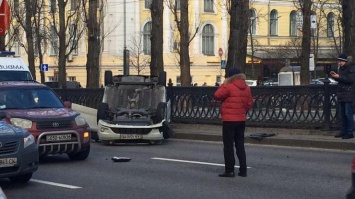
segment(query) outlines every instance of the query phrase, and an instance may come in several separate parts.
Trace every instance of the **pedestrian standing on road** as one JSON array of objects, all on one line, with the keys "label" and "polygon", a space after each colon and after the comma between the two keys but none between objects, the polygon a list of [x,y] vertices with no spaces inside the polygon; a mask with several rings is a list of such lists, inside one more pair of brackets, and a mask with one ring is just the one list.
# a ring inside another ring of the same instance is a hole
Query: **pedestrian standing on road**
[{"label": "pedestrian standing on road", "polygon": [[353,132],[354,128],[354,122],[353,117],[354,109],[353,104],[355,97],[355,63],[353,62],[351,57],[347,57],[344,53],[338,56],[338,73],[334,72],[335,71],[330,72],[331,77],[338,82],[337,89],[337,98],[339,103],[341,119],[342,124],[341,127],[341,132],[334,137],[340,137],[343,139],[349,139],[354,138]]},{"label": "pedestrian standing on road", "polygon": [[244,138],[246,115],[247,111],[252,107],[252,96],[250,87],[245,83],[246,76],[237,68],[231,68],[228,72],[227,77],[222,85],[221,84],[214,94],[214,99],[222,102],[221,105],[222,131],[224,148],[225,172],[219,175],[219,177],[235,177],[234,168],[235,164],[234,147],[235,146],[240,166],[238,176],[247,177],[247,171],[246,156],[244,144]]}]

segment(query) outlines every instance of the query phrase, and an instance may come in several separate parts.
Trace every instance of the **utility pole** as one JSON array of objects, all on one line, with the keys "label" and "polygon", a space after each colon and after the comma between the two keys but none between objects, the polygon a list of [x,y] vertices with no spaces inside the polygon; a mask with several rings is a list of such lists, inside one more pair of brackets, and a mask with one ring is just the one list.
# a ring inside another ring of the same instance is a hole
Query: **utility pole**
[{"label": "utility pole", "polygon": [[123,60],[123,70],[124,76],[128,76],[129,74],[129,62],[128,64],[129,56],[129,51],[127,50],[126,41],[126,0],[124,0],[124,18],[123,16],[124,20],[124,43]]}]

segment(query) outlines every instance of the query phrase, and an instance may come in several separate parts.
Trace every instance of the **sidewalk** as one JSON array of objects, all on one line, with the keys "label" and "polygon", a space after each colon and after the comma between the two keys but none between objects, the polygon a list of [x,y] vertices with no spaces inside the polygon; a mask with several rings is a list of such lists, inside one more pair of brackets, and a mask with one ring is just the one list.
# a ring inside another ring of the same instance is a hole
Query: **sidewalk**
[{"label": "sidewalk", "polygon": [[[340,138],[335,138],[334,135],[338,132],[334,131],[308,130],[306,129],[286,129],[264,128],[258,128],[246,127],[245,140],[246,143],[266,145],[291,146],[299,147],[320,148],[328,149],[351,150],[355,150],[355,138],[351,139],[344,140]],[[200,140],[207,141],[222,141],[222,126],[218,125],[192,124],[188,124],[174,123],[171,126],[174,132],[173,138],[178,139]],[[266,135],[275,134],[274,136],[266,137],[258,137],[254,138],[250,137],[252,135],[262,133]]]},{"label": "sidewalk", "polygon": [[[332,149],[347,150],[355,150],[355,138],[353,139],[344,140],[340,138],[334,138],[334,135],[338,132],[316,130],[298,129],[287,129],[265,128],[255,128],[247,127],[245,137],[245,143],[268,145],[291,146]],[[190,124],[172,123],[171,126],[175,134],[174,134],[173,138],[178,139],[201,140],[208,141],[222,141],[222,125]],[[96,116],[97,110],[76,104],[72,104],[72,108],[83,115],[93,131],[97,131],[97,125]],[[274,136],[268,137],[262,137],[252,138],[249,136],[256,133],[275,134]]]}]

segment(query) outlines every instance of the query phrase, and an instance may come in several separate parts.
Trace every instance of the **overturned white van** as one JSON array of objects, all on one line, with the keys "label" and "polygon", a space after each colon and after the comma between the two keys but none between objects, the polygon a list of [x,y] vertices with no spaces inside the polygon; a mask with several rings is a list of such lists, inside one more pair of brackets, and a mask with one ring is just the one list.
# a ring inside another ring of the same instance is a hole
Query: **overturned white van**
[{"label": "overturned white van", "polygon": [[33,80],[33,78],[30,72],[28,67],[24,62],[22,58],[13,56],[15,54],[12,52],[4,51],[0,51],[0,81],[24,81]]}]

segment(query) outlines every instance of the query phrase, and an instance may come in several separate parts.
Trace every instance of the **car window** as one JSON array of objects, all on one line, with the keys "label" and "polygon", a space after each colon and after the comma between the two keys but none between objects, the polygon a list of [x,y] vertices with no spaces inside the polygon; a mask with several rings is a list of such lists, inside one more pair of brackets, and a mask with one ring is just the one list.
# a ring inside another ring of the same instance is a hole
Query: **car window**
[{"label": "car window", "polygon": [[14,89],[0,90],[0,109],[22,109],[45,108],[63,108],[63,105],[59,98],[50,90],[46,88],[33,88],[19,89],[18,88]]}]

